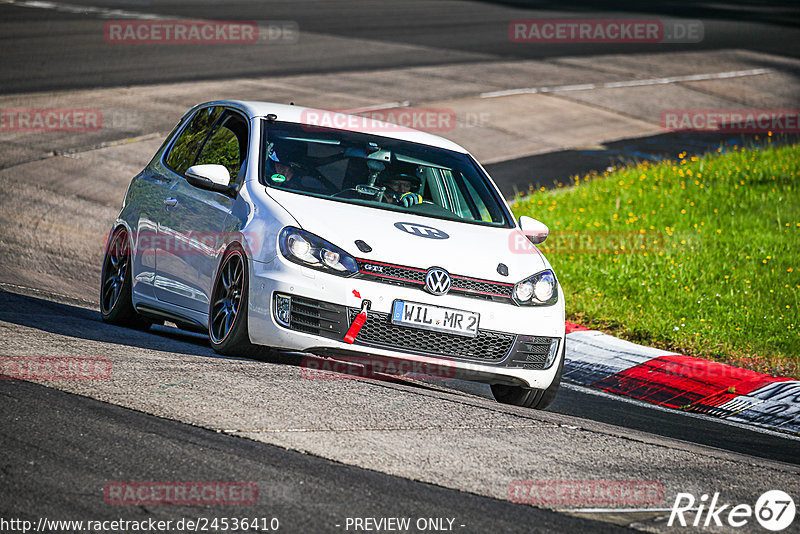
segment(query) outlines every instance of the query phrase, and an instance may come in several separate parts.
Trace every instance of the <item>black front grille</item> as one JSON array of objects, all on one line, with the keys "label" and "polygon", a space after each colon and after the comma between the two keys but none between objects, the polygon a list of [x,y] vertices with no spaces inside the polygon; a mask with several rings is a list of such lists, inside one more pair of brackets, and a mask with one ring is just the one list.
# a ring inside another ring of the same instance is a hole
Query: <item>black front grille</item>
[{"label": "black front grille", "polygon": [[513,284],[504,284],[496,282],[485,281],[466,277],[452,276],[453,286],[453,291],[463,292],[471,295],[468,296],[479,296],[473,294],[477,293],[481,296],[492,297],[500,297],[510,300],[513,289]]},{"label": "black front grille", "polygon": [[[371,311],[355,342],[358,344],[400,351],[478,360],[489,362],[501,361],[509,352],[514,344],[515,338],[514,334],[482,330],[473,338],[391,324],[389,315]],[[349,321],[353,320],[359,310],[349,309]]]},{"label": "black front grille", "polygon": [[301,297],[293,296],[291,302],[290,322],[289,327],[294,330],[334,339],[341,339],[348,328],[346,308],[316,300]]},{"label": "black front grille", "polygon": [[[545,369],[552,342],[560,338],[514,334],[481,329],[475,338],[391,324],[389,314],[369,310],[367,320],[354,342],[359,345],[424,355],[450,357],[492,363],[502,362],[505,367],[539,370]],[[289,329],[341,341],[360,310],[303,297],[292,296]]]},{"label": "black front grille", "polygon": [[360,273],[369,277],[379,278],[404,284],[417,285],[424,285],[426,274],[425,270],[404,267],[385,263],[373,262],[362,260],[356,260]]},{"label": "black front grille", "polygon": [[[424,288],[427,271],[422,269],[366,260],[357,260],[360,278],[370,279],[381,282],[409,287]],[[509,303],[513,303],[512,294],[514,284],[484,280],[458,275],[451,275],[451,293],[473,298]]]}]

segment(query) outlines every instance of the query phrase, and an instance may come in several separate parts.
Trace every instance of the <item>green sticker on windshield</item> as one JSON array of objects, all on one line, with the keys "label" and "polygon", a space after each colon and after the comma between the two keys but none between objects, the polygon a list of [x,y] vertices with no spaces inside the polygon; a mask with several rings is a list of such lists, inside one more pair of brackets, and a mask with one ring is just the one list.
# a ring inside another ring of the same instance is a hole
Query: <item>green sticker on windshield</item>
[{"label": "green sticker on windshield", "polygon": [[286,177],[282,174],[273,174],[270,179],[274,182],[282,182],[286,181]]}]

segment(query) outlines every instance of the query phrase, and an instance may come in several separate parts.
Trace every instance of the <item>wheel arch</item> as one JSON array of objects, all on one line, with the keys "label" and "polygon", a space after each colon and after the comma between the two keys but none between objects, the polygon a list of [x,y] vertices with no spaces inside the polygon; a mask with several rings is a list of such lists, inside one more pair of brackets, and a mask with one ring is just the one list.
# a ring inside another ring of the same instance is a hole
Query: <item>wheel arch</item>
[{"label": "wheel arch", "polygon": [[249,259],[246,249],[242,244],[238,238],[227,243],[218,255],[212,279],[215,285],[224,261],[230,251],[235,249],[240,251],[242,254],[246,264]]},{"label": "wheel arch", "polygon": [[128,237],[129,245],[132,251],[136,249],[134,249],[135,244],[132,239],[133,233],[130,226],[128,222],[123,219],[118,219],[113,223],[111,231],[107,235],[104,250],[104,254],[108,252],[108,247],[110,246],[112,238],[120,229],[124,229],[128,233]]}]

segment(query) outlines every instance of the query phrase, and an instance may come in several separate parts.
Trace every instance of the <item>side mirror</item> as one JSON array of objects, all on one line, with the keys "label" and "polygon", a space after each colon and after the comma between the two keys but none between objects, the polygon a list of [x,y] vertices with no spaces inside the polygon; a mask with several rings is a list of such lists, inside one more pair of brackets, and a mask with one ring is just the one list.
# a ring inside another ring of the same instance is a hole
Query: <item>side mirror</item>
[{"label": "side mirror", "polygon": [[521,230],[530,241],[535,245],[543,243],[547,238],[549,234],[549,229],[546,225],[539,221],[530,217],[524,216],[519,217],[519,225]]},{"label": "side mirror", "polygon": [[225,166],[217,164],[203,164],[191,166],[186,172],[186,178],[189,183],[194,186],[203,189],[223,193],[232,197],[235,191],[231,186],[231,180],[229,171]]}]

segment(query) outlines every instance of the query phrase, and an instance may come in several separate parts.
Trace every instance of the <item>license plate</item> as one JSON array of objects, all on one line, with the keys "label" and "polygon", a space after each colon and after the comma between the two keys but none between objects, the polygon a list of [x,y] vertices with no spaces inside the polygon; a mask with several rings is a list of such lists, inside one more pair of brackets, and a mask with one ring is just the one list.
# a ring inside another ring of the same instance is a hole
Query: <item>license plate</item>
[{"label": "license plate", "polygon": [[479,321],[479,314],[471,312],[412,302],[396,300],[393,304],[391,322],[394,324],[470,337],[477,336]]}]

